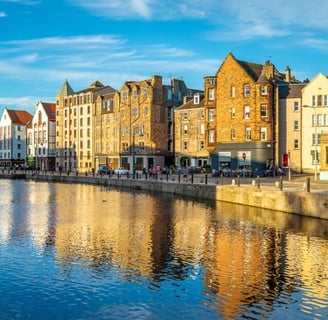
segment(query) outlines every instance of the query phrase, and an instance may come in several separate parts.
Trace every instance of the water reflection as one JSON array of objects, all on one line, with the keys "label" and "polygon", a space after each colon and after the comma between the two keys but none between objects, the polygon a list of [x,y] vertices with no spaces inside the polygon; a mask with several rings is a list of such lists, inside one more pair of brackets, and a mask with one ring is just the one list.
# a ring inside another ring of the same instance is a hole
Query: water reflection
[{"label": "water reflection", "polygon": [[[0,250],[19,244],[23,247],[32,246],[38,256],[52,247],[53,261],[48,268],[55,268],[61,274],[60,281],[69,281],[73,278],[80,284],[72,296],[82,295],[91,304],[104,300],[104,311],[111,303],[119,319],[118,304],[114,302],[125,287],[136,289],[131,283],[139,284],[138,295],[128,297],[144,304],[143,296],[152,295],[158,303],[152,304],[148,301],[146,310],[141,310],[156,319],[176,317],[195,319],[204,317],[211,318],[223,316],[227,319],[245,318],[256,319],[297,317],[301,314],[303,318],[319,318],[328,314],[328,267],[327,263],[328,245],[328,221],[307,218],[259,209],[216,202],[197,202],[166,195],[155,195],[83,185],[67,185],[10,181],[0,181],[0,191],[2,195],[0,202]],[[104,284],[118,288],[115,299],[107,300],[99,288]],[[98,292],[91,286],[89,277],[102,280],[97,284]],[[75,299],[75,304],[80,311],[87,307],[78,304]],[[0,259],[0,271],[6,268]],[[171,305],[170,311],[162,305]],[[88,294],[92,288],[94,297]],[[81,274],[76,270],[83,270]]]}]

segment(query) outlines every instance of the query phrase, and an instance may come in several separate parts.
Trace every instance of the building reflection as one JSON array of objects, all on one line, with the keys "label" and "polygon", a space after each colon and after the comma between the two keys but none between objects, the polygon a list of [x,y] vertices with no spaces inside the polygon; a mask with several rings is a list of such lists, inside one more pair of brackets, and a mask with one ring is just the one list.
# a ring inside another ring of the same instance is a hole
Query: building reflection
[{"label": "building reflection", "polygon": [[327,301],[328,273],[327,257],[328,253],[328,221],[307,218],[259,209],[217,202],[201,203],[168,195],[155,195],[82,185],[30,183],[27,188],[15,187],[4,189],[7,211],[1,211],[0,227],[0,242],[5,243],[16,237],[30,237],[37,252],[43,252],[47,246],[53,246],[57,267],[64,272],[69,272],[79,265],[93,273],[116,272],[123,281],[145,280],[160,287],[163,279],[173,278],[177,281],[192,277],[192,269],[203,274],[202,286],[197,288],[209,298],[205,303],[230,318],[246,317],[245,312],[253,306],[261,304],[263,313],[270,312],[278,301],[291,300],[301,282],[307,289],[307,300],[302,304],[303,310],[314,308],[323,301]]}]

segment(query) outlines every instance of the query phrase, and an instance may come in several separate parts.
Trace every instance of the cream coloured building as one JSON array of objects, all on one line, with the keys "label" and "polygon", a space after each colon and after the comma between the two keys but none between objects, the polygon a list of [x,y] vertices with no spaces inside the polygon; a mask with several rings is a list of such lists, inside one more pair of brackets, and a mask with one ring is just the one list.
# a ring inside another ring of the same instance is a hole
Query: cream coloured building
[{"label": "cream coloured building", "polygon": [[308,173],[317,173],[319,177],[320,169],[320,156],[321,150],[320,141],[321,135],[328,133],[328,78],[321,73],[318,73],[302,90],[302,162],[303,172]]}]

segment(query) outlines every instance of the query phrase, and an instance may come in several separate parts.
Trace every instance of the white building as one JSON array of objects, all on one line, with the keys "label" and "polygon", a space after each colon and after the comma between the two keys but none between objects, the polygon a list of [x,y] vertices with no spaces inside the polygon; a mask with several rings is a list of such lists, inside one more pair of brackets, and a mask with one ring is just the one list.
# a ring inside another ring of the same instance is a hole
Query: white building
[{"label": "white building", "polygon": [[314,173],[320,173],[320,140],[322,134],[328,133],[328,78],[321,73],[318,73],[302,90],[302,160],[303,172]]},{"label": "white building", "polygon": [[56,103],[50,103],[39,101],[36,106],[36,110],[30,125],[28,126],[27,133],[27,161],[29,166],[37,168],[41,170],[55,170],[56,152]]},{"label": "white building", "polygon": [[7,168],[14,168],[20,166],[24,166],[26,162],[26,125],[32,120],[32,115],[26,111],[20,110],[10,110],[5,108],[1,117],[0,122],[0,166]]}]

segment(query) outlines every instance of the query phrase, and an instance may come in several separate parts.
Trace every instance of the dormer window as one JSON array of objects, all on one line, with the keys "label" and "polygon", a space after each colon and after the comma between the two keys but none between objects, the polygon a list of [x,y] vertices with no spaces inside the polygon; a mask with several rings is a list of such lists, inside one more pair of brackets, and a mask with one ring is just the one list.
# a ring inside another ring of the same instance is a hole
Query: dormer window
[{"label": "dormer window", "polygon": [[264,85],[261,85],[261,95],[264,96],[268,94],[268,87]]},{"label": "dormer window", "polygon": [[194,104],[199,104],[200,100],[200,98],[199,93],[198,93],[194,95]]}]

